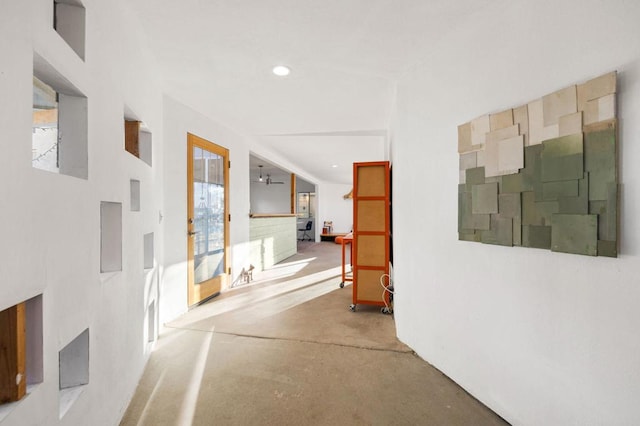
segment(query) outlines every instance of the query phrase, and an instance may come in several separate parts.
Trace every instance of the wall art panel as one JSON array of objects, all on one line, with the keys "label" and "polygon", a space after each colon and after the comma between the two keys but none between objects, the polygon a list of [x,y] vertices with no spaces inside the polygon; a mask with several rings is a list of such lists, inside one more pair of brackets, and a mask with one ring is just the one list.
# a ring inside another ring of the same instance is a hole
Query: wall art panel
[{"label": "wall art panel", "polygon": [[458,151],[460,155],[460,184],[458,190],[458,226],[459,240],[502,245],[548,249],[553,251],[594,256],[617,257],[618,226],[617,115],[616,105],[617,77],[615,71],[582,83],[569,86],[517,107],[484,115],[458,126]]}]

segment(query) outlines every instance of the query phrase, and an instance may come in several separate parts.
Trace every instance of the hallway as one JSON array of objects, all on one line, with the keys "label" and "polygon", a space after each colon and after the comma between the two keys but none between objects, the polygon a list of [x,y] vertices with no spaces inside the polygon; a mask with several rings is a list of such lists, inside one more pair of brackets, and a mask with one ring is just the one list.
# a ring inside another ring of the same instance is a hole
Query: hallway
[{"label": "hallway", "polygon": [[395,338],[394,316],[382,315],[377,307],[358,306],[357,313],[350,312],[351,286],[340,290],[340,246],[332,243],[304,243],[299,246],[299,253],[267,271],[255,275],[252,284],[237,287],[167,324],[156,345],[135,394],[123,419],[121,425],[154,425],[353,424],[499,425],[504,421],[419,357]]}]

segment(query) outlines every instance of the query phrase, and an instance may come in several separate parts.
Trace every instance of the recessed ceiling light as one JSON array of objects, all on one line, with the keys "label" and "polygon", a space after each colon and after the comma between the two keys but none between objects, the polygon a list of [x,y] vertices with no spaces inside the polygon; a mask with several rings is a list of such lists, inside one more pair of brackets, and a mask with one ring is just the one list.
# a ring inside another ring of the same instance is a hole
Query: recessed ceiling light
[{"label": "recessed ceiling light", "polygon": [[289,75],[291,71],[289,67],[281,65],[280,65],[273,67],[273,73],[278,76],[285,76]]},{"label": "recessed ceiling light", "polygon": [[336,168],[339,166],[337,164],[333,164],[332,167],[332,168]]}]

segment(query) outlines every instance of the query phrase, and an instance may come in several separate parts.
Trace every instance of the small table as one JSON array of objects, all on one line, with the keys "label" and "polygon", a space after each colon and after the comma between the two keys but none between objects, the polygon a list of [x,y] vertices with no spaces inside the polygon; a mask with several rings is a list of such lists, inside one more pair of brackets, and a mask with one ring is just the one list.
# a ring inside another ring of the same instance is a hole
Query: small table
[{"label": "small table", "polygon": [[[353,233],[348,233],[348,234],[336,237],[336,242],[339,242],[341,245],[342,261],[342,281],[339,285],[342,289],[347,281],[353,281],[353,274],[352,270],[348,272],[346,270],[346,263],[345,258],[346,250],[346,246],[352,244],[353,238]],[[352,261],[352,251],[350,248],[350,257],[349,264],[351,267]]]}]

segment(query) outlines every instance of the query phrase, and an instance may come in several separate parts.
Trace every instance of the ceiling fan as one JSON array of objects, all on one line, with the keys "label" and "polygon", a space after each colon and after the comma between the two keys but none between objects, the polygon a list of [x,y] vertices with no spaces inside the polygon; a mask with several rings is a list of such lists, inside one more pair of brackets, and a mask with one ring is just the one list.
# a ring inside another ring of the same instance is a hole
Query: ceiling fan
[{"label": "ceiling fan", "polygon": [[273,181],[270,176],[270,174],[266,174],[266,178],[263,178],[262,171],[262,169],[263,165],[259,165],[260,171],[259,177],[257,181],[253,182],[260,183],[265,183],[266,185],[275,184],[284,184],[284,182],[278,181]]}]

